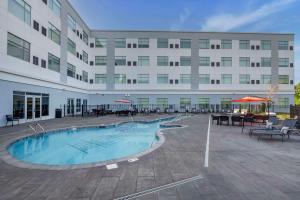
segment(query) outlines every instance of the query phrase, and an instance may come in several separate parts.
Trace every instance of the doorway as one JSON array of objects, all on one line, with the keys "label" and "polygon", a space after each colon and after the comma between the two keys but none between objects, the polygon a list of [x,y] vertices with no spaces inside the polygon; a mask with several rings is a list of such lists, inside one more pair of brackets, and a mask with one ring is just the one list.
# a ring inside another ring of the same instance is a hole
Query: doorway
[{"label": "doorway", "polygon": [[26,121],[32,121],[39,120],[41,117],[41,97],[37,96],[26,96]]}]

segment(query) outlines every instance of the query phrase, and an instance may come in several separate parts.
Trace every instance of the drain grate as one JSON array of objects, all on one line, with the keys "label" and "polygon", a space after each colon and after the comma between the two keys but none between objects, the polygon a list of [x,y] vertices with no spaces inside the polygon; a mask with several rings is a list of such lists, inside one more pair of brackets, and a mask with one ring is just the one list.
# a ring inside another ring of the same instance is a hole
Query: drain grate
[{"label": "drain grate", "polygon": [[179,181],[168,184],[161,186],[157,187],[142,191],[125,196],[114,199],[117,200],[127,200],[136,198],[140,197],[157,192],[159,192],[159,191],[175,187],[189,182],[194,182],[192,181],[198,180],[204,178],[200,175],[199,175],[197,176],[196,176]]}]

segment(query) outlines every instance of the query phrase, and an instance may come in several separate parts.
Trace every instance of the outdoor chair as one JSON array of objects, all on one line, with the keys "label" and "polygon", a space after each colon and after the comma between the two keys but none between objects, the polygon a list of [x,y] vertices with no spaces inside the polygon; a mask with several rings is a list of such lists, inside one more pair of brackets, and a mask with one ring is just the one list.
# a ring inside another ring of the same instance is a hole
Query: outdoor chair
[{"label": "outdoor chair", "polygon": [[13,127],[14,120],[15,121],[17,121],[19,125],[19,118],[15,117],[14,117],[11,115],[6,115],[6,127],[8,123],[11,122]]},{"label": "outdoor chair", "polygon": [[219,125],[222,125],[224,121],[227,125],[228,127],[229,125],[229,116],[220,116],[219,121]]},{"label": "outdoor chair", "polygon": [[220,117],[219,116],[211,115],[212,120],[212,124],[215,122],[213,121],[217,121],[217,125],[219,125],[219,121]]},{"label": "outdoor chair", "polygon": [[238,123],[239,126],[243,125],[242,124],[243,119],[239,116],[236,116],[235,115],[231,116],[232,127],[233,126],[236,124],[234,123]]}]

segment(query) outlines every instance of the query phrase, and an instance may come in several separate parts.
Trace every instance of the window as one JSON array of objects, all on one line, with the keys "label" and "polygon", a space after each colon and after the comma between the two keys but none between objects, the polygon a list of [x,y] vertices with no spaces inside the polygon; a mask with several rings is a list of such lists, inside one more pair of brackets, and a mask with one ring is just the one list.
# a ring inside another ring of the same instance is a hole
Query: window
[{"label": "window", "polygon": [[39,65],[39,61],[38,57],[34,56],[33,57],[33,64],[38,65]]},{"label": "window", "polygon": [[168,56],[158,56],[157,59],[157,66],[168,66],[169,60]]},{"label": "window", "polygon": [[224,67],[231,67],[232,65],[232,57],[221,57],[221,66]]},{"label": "window", "polygon": [[250,41],[248,40],[240,40],[239,43],[239,49],[250,49]]},{"label": "window", "polygon": [[106,64],[107,58],[105,57],[107,56],[95,56],[95,65],[98,66],[96,65],[105,66]]},{"label": "window", "polygon": [[138,56],[138,66],[149,66],[150,65],[149,56]]},{"label": "window", "polygon": [[115,59],[115,66],[126,66],[126,56],[116,56]]},{"label": "window", "polygon": [[271,67],[271,58],[266,57],[262,57],[261,60],[261,67]]},{"label": "window", "polygon": [[199,48],[202,49],[209,49],[210,45],[210,40],[208,39],[200,39],[199,42]]},{"label": "window", "polygon": [[8,11],[15,16],[24,22],[29,25],[31,25],[31,8],[25,1],[21,0],[8,0]]},{"label": "window", "polygon": [[191,98],[180,98],[180,107],[184,107],[191,106]]},{"label": "window", "polygon": [[117,84],[126,84],[126,75],[124,74],[115,74],[114,77],[114,83]]},{"label": "window", "polygon": [[83,31],[83,40],[86,44],[87,46],[88,44],[88,34],[87,33]]},{"label": "window", "polygon": [[199,97],[198,99],[198,103],[201,108],[209,108],[210,98],[206,97]]},{"label": "window", "polygon": [[169,80],[168,78],[168,74],[157,74],[157,84],[168,84]]},{"label": "window", "polygon": [[191,75],[189,74],[180,74],[180,84],[190,84],[191,80]]},{"label": "window", "polygon": [[34,20],[33,23],[33,28],[37,31],[39,31],[39,23],[38,22]]},{"label": "window", "polygon": [[239,77],[239,83],[242,84],[250,84],[250,75],[248,74],[240,74]]},{"label": "window", "polygon": [[80,112],[81,110],[81,99],[76,99],[76,112]]},{"label": "window", "polygon": [[191,48],[191,40],[189,39],[180,39],[180,48]]},{"label": "window", "polygon": [[25,61],[30,62],[30,43],[10,33],[8,33],[7,40],[7,54],[14,57],[21,59]]},{"label": "window", "polygon": [[49,53],[48,54],[48,69],[58,72],[60,72],[60,59],[57,57]]},{"label": "window", "polygon": [[83,60],[87,65],[88,63],[88,54],[84,51],[82,52],[83,56]]},{"label": "window", "polygon": [[88,72],[87,72],[83,70],[82,73],[83,80],[84,82],[88,82]]},{"label": "window", "polygon": [[289,106],[289,98],[287,97],[279,97],[278,100],[278,104],[279,108],[288,108]]},{"label": "window", "polygon": [[210,84],[210,75],[208,74],[199,74],[199,84]]},{"label": "window", "polygon": [[68,37],[67,47],[68,51],[74,55],[76,55],[76,46],[75,42],[74,42],[70,39]]},{"label": "window", "polygon": [[232,84],[232,75],[230,74],[222,74],[221,77],[221,83],[224,84]]},{"label": "window", "polygon": [[278,66],[281,67],[289,67],[289,58],[279,58],[278,61]]},{"label": "window", "polygon": [[58,29],[50,23],[49,22],[48,32],[48,36],[51,40],[60,45],[60,39],[61,41],[60,37],[60,33],[59,29]]},{"label": "window", "polygon": [[76,32],[76,22],[72,16],[68,14],[67,18],[68,26],[73,32]]},{"label": "window", "polygon": [[222,41],[221,39],[221,48],[224,49],[232,49],[232,40],[223,39]]},{"label": "window", "polygon": [[210,57],[200,57],[199,66],[210,66]]},{"label": "window", "polygon": [[75,78],[76,71],[76,67],[73,65],[69,63],[68,62],[67,71],[67,76]]},{"label": "window", "polygon": [[289,76],[287,75],[279,75],[278,78],[278,83],[281,84],[289,84]]},{"label": "window", "polygon": [[262,84],[271,84],[271,75],[261,75],[261,80]]},{"label": "window", "polygon": [[242,67],[250,67],[250,58],[248,57],[240,57],[239,60],[239,66]]},{"label": "window", "polygon": [[156,100],[156,104],[160,107],[166,108],[168,105],[168,98],[157,98]]},{"label": "window", "polygon": [[95,74],[95,83],[98,84],[106,84],[107,83],[107,79],[106,74]]},{"label": "window", "polygon": [[149,84],[149,74],[139,74],[137,75],[138,83],[139,84]]},{"label": "window", "polygon": [[96,38],[95,41],[95,47],[98,48],[105,48],[107,45],[107,39],[105,38]]},{"label": "window", "polygon": [[42,26],[42,34],[45,36],[47,36],[47,29],[46,28]]},{"label": "window", "polygon": [[115,39],[115,48],[126,48],[126,39],[124,38],[119,38]]},{"label": "window", "polygon": [[138,98],[138,101],[137,101],[139,108],[144,108],[149,106],[149,98]]},{"label": "window", "polygon": [[278,49],[281,50],[288,50],[289,45],[288,42],[289,41],[278,41]]},{"label": "window", "polygon": [[46,60],[41,59],[41,66],[42,68],[46,68]]},{"label": "window", "polygon": [[25,93],[23,92],[18,92],[14,91],[13,94],[13,117],[17,117],[21,119],[24,119],[25,113]]},{"label": "window", "polygon": [[157,48],[168,48],[168,39],[166,38],[158,38],[157,41]]},{"label": "window", "polygon": [[269,40],[262,40],[261,43],[261,49],[264,50],[271,50],[271,41]]},{"label": "window", "polygon": [[180,59],[180,66],[191,66],[191,57],[185,56],[181,56]]},{"label": "window", "polygon": [[49,0],[49,1],[48,5],[53,12],[59,16],[60,16],[60,12],[61,4],[59,0]]},{"label": "window", "polygon": [[221,105],[221,109],[231,109],[232,99],[233,98],[221,98],[221,103],[220,101]]},{"label": "window", "polygon": [[138,48],[149,48],[149,39],[147,38],[139,38],[138,41]]}]

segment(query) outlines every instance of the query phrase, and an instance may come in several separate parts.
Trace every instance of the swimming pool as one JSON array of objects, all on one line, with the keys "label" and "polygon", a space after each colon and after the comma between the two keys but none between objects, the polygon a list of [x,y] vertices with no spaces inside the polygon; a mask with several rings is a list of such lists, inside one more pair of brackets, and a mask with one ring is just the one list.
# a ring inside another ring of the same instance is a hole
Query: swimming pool
[{"label": "swimming pool", "polygon": [[16,159],[29,163],[45,165],[72,165],[94,163],[112,160],[130,156],[143,152],[149,149],[157,143],[159,139],[156,133],[160,128],[160,123],[175,120],[175,117],[157,120],[152,122],[132,122],[114,125],[80,128],[74,128],[49,132],[24,138],[17,141],[8,146],[8,152]]}]

